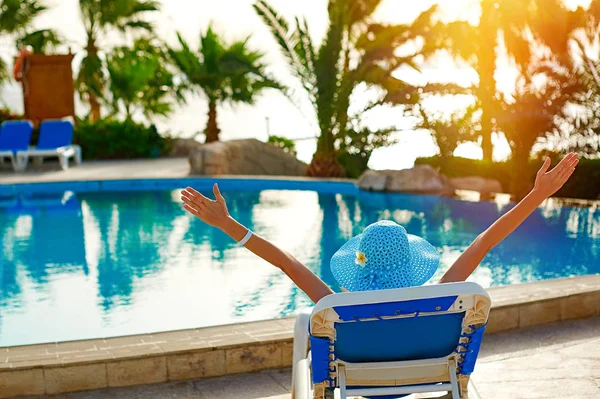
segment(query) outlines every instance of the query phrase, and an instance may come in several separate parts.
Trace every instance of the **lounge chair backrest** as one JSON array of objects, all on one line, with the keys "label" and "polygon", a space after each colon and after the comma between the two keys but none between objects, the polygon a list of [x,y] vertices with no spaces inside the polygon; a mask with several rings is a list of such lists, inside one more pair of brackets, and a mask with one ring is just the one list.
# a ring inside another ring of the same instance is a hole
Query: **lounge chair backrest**
[{"label": "lounge chair backrest", "polygon": [[[485,290],[475,283],[453,283],[389,290],[345,293],[327,296],[316,305],[311,316],[310,333],[313,383],[330,386],[339,385],[337,369],[340,364],[348,369],[347,376],[347,386],[391,385],[433,384],[449,380],[448,364],[455,364],[461,385],[465,386],[474,367],[492,302]],[[363,363],[380,364],[384,362],[404,363],[402,377],[393,373],[392,382],[384,382],[385,371],[379,370],[373,374],[374,378],[365,378],[364,370],[354,373],[349,365]]]},{"label": "lounge chair backrest", "polygon": [[32,123],[28,121],[4,121],[0,128],[0,151],[14,151],[12,152],[27,150],[30,144],[33,127]]},{"label": "lounge chair backrest", "polygon": [[73,125],[70,121],[62,120],[51,120],[42,122],[40,126],[40,133],[36,149],[43,150],[54,149],[71,145],[73,137]]},{"label": "lounge chair backrest", "polygon": [[[444,314],[425,317],[412,317],[368,322],[340,323],[336,325],[336,341],[335,352],[336,358],[350,362],[373,362],[417,360],[444,357],[448,356],[456,349],[461,333],[464,313]],[[375,312],[385,311],[385,307],[376,307]],[[417,308],[419,308],[418,301],[412,301]],[[381,316],[394,316],[394,313]],[[358,341],[357,337],[366,337]]]}]

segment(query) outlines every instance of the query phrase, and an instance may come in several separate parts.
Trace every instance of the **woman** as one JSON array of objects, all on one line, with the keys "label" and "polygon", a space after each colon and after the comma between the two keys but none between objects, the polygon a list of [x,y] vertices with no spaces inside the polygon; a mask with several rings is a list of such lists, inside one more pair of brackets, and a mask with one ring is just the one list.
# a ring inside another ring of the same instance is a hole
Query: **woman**
[{"label": "woman", "polygon": [[[394,288],[421,285],[432,277],[439,264],[439,257],[436,250],[426,240],[407,234],[404,228],[391,221],[381,221],[368,226],[364,232],[349,241],[331,258],[332,274],[344,289],[352,291]],[[229,215],[224,199],[215,183],[213,189],[216,200],[210,200],[191,187],[182,190],[182,199],[186,210],[206,223],[220,229],[252,252],[280,269],[294,281],[315,303],[334,291],[308,268],[292,256],[243,226]],[[547,158],[537,174],[534,187],[525,198],[478,236],[442,277],[439,283],[464,281],[470,276],[488,252],[512,232],[546,199],[559,190],[572,174],[578,162],[577,155],[570,153],[555,168],[548,172],[551,159]]]}]

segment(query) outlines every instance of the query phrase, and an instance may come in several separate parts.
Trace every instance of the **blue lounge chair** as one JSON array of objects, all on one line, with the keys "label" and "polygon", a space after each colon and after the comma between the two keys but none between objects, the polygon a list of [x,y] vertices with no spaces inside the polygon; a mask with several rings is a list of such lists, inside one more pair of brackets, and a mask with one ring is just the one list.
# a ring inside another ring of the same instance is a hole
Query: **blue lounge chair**
[{"label": "blue lounge chair", "polygon": [[73,157],[78,165],[81,163],[81,148],[77,145],[72,145],[73,133],[73,125],[70,121],[64,120],[53,120],[49,121],[45,121],[40,124],[40,133],[37,146],[34,148],[17,152],[18,165],[25,170],[30,157],[46,158],[44,157],[58,157],[60,162],[61,168],[64,170],[68,169],[69,158]]},{"label": "blue lounge chair", "polygon": [[2,123],[0,130],[0,159],[9,158],[15,171],[20,169],[16,155],[18,151],[26,150],[29,146],[33,129],[32,123],[28,121],[7,121]]},{"label": "blue lounge chair", "polygon": [[317,303],[311,313],[306,312],[299,315],[295,326],[292,392],[295,399],[333,398],[335,390],[339,388],[339,397],[356,396],[394,398],[414,393],[447,392],[452,399],[479,398],[468,378],[474,368],[491,306],[491,300],[485,290],[475,283],[463,282],[387,290],[343,293],[327,296]]}]

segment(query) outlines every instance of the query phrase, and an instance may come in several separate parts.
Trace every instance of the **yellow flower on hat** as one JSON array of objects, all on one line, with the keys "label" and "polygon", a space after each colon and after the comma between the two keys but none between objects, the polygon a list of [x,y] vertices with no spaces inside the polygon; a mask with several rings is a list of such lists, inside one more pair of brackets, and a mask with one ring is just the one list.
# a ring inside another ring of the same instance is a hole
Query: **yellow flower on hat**
[{"label": "yellow flower on hat", "polygon": [[357,250],[356,255],[355,263],[363,267],[364,267],[367,261],[367,259],[364,253]]}]

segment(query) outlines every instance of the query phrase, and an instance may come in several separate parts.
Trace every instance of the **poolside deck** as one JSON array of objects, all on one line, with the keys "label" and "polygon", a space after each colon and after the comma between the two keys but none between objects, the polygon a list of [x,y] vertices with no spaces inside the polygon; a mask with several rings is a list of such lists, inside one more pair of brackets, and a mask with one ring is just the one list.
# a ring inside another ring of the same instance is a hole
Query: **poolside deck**
[{"label": "poolside deck", "polygon": [[[532,399],[536,398],[553,399],[591,399],[600,397],[600,317],[583,320],[557,323],[538,327],[491,335],[485,337],[480,359],[473,377],[482,399]],[[290,399],[291,369],[284,369],[190,381],[125,388],[117,388],[52,396],[56,399],[110,399],[114,398],[147,399],[180,399],[189,398],[216,399],[220,398],[235,399]]]},{"label": "poolside deck", "polygon": [[65,171],[59,170],[58,165],[52,164],[29,168],[26,172],[15,173],[11,168],[9,163],[0,165],[0,184],[7,184],[64,181],[106,180],[123,179],[168,178],[176,178],[187,177],[191,171],[187,158],[163,158],[161,159],[123,160],[109,161],[84,161],[80,166],[72,167]]}]

